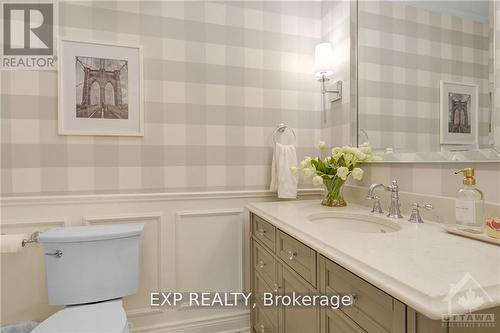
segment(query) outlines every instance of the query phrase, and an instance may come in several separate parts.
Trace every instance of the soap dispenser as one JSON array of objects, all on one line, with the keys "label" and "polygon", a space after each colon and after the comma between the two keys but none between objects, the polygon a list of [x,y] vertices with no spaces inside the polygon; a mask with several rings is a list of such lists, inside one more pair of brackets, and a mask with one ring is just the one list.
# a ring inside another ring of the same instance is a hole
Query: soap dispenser
[{"label": "soap dispenser", "polygon": [[456,201],[456,223],[458,228],[462,230],[474,233],[482,233],[484,227],[483,204],[483,193],[475,187],[476,181],[474,175],[474,168],[465,168],[455,172],[455,174],[462,173],[464,174],[463,185],[458,191]]}]

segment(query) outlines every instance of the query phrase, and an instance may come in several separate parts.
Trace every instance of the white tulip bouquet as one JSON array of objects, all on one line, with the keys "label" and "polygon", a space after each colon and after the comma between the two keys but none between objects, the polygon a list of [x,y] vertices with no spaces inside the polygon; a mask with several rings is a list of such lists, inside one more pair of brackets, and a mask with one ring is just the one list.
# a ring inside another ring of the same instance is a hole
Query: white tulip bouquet
[{"label": "white tulip bouquet", "polygon": [[351,173],[354,179],[359,180],[363,178],[364,171],[355,165],[372,160],[372,149],[368,143],[362,144],[359,148],[348,146],[333,148],[329,156],[323,157],[324,152],[327,148],[325,142],[321,141],[318,146],[322,156],[314,158],[307,157],[296,167],[292,168],[292,172],[296,173],[300,171],[307,177],[312,177],[313,184],[317,186],[325,184],[326,190],[322,204],[328,206],[338,206],[336,207],[347,206],[343,197],[342,190],[344,184]]}]

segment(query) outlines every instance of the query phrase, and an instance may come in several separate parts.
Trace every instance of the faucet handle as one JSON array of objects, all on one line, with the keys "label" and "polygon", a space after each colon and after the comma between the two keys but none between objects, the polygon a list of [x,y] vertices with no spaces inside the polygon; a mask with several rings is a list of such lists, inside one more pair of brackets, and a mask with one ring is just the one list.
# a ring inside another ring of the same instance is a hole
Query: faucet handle
[{"label": "faucet handle", "polygon": [[388,190],[392,192],[397,192],[399,191],[399,187],[397,181],[397,180],[394,179],[391,183],[392,184],[388,186]]},{"label": "faucet handle", "polygon": [[373,201],[373,206],[371,212],[371,213],[375,213],[376,212],[380,214],[383,214],[383,211],[381,207],[380,201],[380,197],[379,197],[375,195],[375,196],[370,197],[369,199]]},{"label": "faucet handle", "polygon": [[423,208],[429,210],[433,209],[433,206],[430,204],[421,204],[416,202],[411,205],[413,206],[412,211],[410,217],[408,220],[409,222],[416,223],[423,223],[423,219],[421,218],[419,208]]},{"label": "faucet handle", "polygon": [[432,205],[433,204],[421,204],[416,202],[412,204],[413,207],[422,208],[426,208],[424,209],[430,210],[434,208]]}]

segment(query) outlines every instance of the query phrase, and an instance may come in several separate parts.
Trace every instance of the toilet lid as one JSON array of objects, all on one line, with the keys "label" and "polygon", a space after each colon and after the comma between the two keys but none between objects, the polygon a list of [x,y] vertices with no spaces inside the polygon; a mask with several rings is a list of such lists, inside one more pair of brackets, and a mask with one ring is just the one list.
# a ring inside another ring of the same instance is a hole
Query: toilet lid
[{"label": "toilet lid", "polygon": [[68,333],[72,332],[99,333],[120,333],[127,332],[127,320],[125,312],[122,305],[122,300],[115,300],[83,305],[69,306],[57,312],[44,321],[33,330],[32,333]]}]

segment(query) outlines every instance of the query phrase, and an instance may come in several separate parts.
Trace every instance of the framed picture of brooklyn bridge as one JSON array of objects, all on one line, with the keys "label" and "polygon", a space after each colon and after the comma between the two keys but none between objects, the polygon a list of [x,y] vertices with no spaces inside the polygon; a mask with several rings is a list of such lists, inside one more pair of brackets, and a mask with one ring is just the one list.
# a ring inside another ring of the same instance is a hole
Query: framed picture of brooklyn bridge
[{"label": "framed picture of brooklyn bridge", "polygon": [[142,50],[140,46],[118,45],[113,44],[61,39],[59,45],[58,101],[59,135],[101,135],[124,136],[144,136],[143,96],[142,89]]},{"label": "framed picture of brooklyn bridge", "polygon": [[478,145],[478,86],[474,84],[466,84],[462,83],[441,81],[440,86],[440,143],[444,145],[450,144],[457,145]]}]

